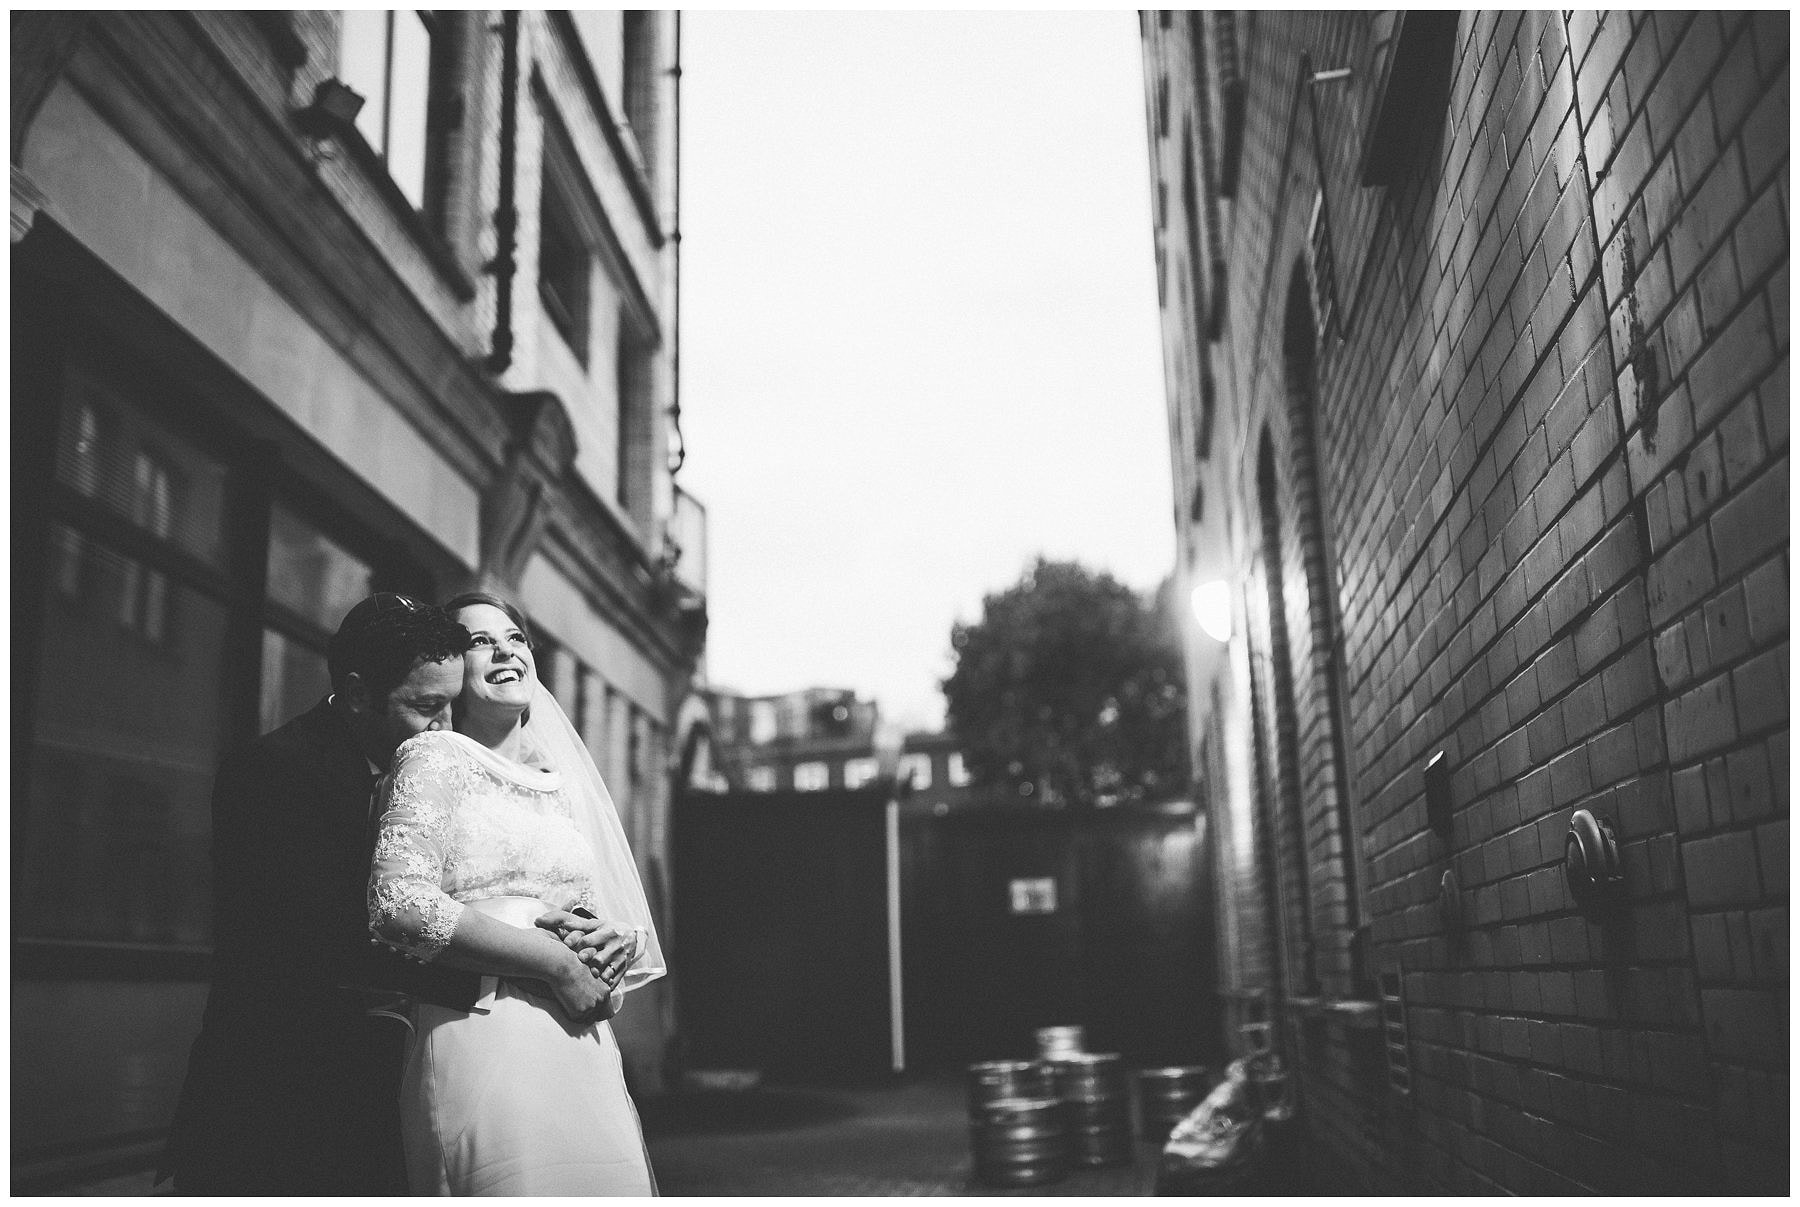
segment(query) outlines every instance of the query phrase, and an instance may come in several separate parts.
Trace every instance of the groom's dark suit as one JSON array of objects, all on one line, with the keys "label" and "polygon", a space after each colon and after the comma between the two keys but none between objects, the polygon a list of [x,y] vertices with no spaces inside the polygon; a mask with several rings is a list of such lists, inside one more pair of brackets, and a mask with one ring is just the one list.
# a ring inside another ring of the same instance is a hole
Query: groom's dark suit
[{"label": "groom's dark suit", "polygon": [[366,898],[373,834],[369,795],[376,777],[344,721],[325,702],[226,758],[220,765],[213,796],[214,978],[164,1161],[179,1193],[368,1195],[406,1192],[396,1103],[406,1028],[395,1020],[366,1016],[367,999],[340,986],[361,985],[404,990],[447,1006],[468,1009],[478,997],[479,976],[411,963],[370,942]]}]

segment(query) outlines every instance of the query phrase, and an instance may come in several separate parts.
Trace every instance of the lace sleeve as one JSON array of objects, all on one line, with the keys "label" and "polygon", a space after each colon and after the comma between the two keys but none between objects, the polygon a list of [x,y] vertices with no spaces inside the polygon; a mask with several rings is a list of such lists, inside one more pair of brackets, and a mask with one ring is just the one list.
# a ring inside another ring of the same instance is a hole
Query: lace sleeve
[{"label": "lace sleeve", "polygon": [[449,942],[464,907],[442,890],[446,840],[452,813],[459,759],[454,751],[428,733],[405,742],[397,753],[392,775],[382,782],[380,805],[382,811],[368,891],[370,926],[374,939],[424,962],[436,957]]}]

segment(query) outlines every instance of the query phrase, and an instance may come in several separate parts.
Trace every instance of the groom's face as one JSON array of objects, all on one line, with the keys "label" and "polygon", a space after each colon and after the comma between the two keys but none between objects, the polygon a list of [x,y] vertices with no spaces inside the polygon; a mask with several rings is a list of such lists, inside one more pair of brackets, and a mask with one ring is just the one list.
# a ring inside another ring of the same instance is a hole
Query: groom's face
[{"label": "groom's face", "polygon": [[387,697],[385,708],[375,710],[374,721],[389,753],[408,738],[431,729],[449,729],[451,724],[451,705],[462,687],[463,661],[460,657],[437,662],[426,661],[415,666]]}]

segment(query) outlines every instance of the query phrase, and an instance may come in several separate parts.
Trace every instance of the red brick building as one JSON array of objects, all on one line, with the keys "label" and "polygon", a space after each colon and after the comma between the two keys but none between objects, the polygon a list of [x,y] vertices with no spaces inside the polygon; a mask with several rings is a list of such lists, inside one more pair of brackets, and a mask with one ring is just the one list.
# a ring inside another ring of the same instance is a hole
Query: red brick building
[{"label": "red brick building", "polygon": [[[1292,1069],[1302,1121],[1329,1185],[1379,1192],[1778,1192],[1788,1181],[1787,13],[1663,12],[1150,13],[1142,21],[1181,571],[1189,588],[1225,583],[1230,635],[1188,638],[1195,764],[1215,841],[1220,980],[1230,1046],[1248,1042],[1238,1025],[1266,1017]],[[1618,885],[1578,894],[1569,838],[1588,818],[1616,838]]]}]

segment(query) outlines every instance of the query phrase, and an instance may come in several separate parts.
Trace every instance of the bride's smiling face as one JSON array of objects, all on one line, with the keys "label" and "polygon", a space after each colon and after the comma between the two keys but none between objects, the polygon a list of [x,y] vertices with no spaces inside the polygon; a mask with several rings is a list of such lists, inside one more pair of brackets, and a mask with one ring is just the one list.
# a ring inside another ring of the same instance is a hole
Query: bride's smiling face
[{"label": "bride's smiling face", "polygon": [[474,643],[465,655],[462,701],[465,707],[519,711],[528,706],[536,688],[535,666],[531,649],[522,631],[502,609],[486,604],[473,604],[458,611],[454,618],[469,630]]}]

